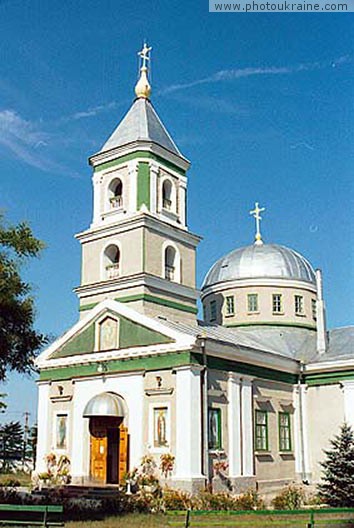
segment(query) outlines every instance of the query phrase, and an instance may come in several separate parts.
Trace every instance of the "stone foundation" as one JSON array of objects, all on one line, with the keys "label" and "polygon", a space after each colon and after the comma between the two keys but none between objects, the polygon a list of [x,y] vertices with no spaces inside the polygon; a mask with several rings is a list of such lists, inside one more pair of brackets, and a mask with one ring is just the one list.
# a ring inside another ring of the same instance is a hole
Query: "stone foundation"
[{"label": "stone foundation", "polygon": [[172,488],[181,490],[186,491],[192,494],[196,494],[200,491],[204,490],[206,485],[206,478],[183,479],[173,478],[167,481],[167,485]]}]

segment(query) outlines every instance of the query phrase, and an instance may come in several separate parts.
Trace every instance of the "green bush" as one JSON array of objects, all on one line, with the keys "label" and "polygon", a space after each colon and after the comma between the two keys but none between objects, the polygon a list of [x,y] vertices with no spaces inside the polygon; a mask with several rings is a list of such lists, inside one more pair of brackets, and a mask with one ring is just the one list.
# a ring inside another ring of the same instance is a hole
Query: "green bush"
[{"label": "green bush", "polygon": [[208,491],[201,491],[196,500],[196,509],[207,510],[235,510],[235,497],[230,494],[226,492],[212,493]]},{"label": "green bush", "polygon": [[259,496],[255,489],[250,489],[235,499],[235,509],[240,510],[259,510],[265,508],[265,504],[263,500]]},{"label": "green bush", "polygon": [[193,509],[194,505],[194,500],[192,496],[188,493],[184,491],[168,488],[167,487],[163,490],[162,497],[163,510],[182,510]]},{"label": "green bush", "polygon": [[299,486],[293,484],[289,484],[272,500],[273,509],[280,510],[294,510],[300,508],[304,502],[305,498],[305,494],[303,489]]},{"label": "green bush", "polygon": [[9,477],[2,479],[0,482],[0,486],[3,487],[12,487],[10,488],[21,486],[21,482],[18,479],[14,478]]}]

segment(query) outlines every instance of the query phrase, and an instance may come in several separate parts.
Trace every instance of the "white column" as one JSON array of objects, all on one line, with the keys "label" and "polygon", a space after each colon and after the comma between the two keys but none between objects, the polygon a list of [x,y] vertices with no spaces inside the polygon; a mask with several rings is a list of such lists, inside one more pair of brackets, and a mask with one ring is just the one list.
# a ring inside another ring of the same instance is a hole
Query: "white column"
[{"label": "white column", "polygon": [[50,445],[52,434],[51,422],[49,419],[49,407],[50,403],[49,392],[50,387],[48,383],[39,383],[38,388],[38,432],[37,445],[36,468],[36,473],[46,472],[47,468],[45,460],[45,456],[50,452]]},{"label": "white column", "polygon": [[93,192],[93,214],[92,225],[100,223],[101,219],[101,177],[99,173],[94,173],[93,178],[92,176]]},{"label": "white column", "polygon": [[242,378],[241,395],[242,428],[242,458],[243,462],[242,467],[242,476],[254,476],[254,470],[253,425],[253,405],[252,382],[252,378],[247,378],[243,376]]},{"label": "white column", "polygon": [[150,209],[151,213],[156,214],[157,210],[157,186],[159,167],[154,163],[150,163]]},{"label": "white column", "polygon": [[128,163],[128,174],[130,193],[129,200],[126,208],[125,204],[123,208],[132,213],[137,212],[137,176],[138,162],[135,160],[133,160]]},{"label": "white column", "polygon": [[326,352],[327,342],[326,319],[326,315],[325,304],[323,297],[322,274],[321,270],[317,269],[316,272],[316,281],[317,293],[316,308],[316,312],[317,324],[316,322],[317,330],[317,351],[320,355]]},{"label": "white column", "polygon": [[354,380],[342,381],[344,397],[344,418],[346,423],[352,427],[354,427]]},{"label": "white column", "polygon": [[311,471],[309,452],[308,425],[307,400],[307,386],[302,384],[295,387],[294,390],[294,401],[295,405],[294,420],[294,437],[295,459],[295,469],[297,474],[301,475],[302,479],[307,479]]},{"label": "white column", "polygon": [[201,372],[202,368],[197,366],[187,366],[176,369],[176,471],[174,479],[182,480],[189,480],[193,478],[205,478],[201,472],[201,450],[202,446],[201,417]]},{"label": "white column", "polygon": [[240,405],[241,385],[241,381],[239,377],[232,372],[229,372],[228,385],[228,436],[229,452],[229,475],[231,478],[241,476],[241,417],[240,413],[241,409]]},{"label": "white column", "polygon": [[186,185],[184,182],[180,182],[179,189],[179,216],[182,226],[186,226]]}]

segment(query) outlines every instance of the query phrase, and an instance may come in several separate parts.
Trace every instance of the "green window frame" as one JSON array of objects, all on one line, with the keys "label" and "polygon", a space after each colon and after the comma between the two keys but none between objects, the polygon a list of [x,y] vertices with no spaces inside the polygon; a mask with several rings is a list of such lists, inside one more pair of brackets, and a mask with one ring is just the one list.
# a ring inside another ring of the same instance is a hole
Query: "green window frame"
[{"label": "green window frame", "polygon": [[227,296],[226,299],[226,315],[229,316],[234,315],[235,311],[235,302],[233,294],[232,296]]},{"label": "green window frame", "polygon": [[213,450],[221,449],[222,447],[221,412],[221,408],[208,408],[208,449]]},{"label": "green window frame", "polygon": [[279,412],[278,416],[279,434],[279,450],[282,452],[292,452],[291,431],[291,417],[290,413],[286,412]]},{"label": "green window frame", "polygon": [[317,319],[317,304],[316,299],[312,299],[312,317],[315,322]]},{"label": "green window frame", "polygon": [[212,300],[210,303],[210,321],[215,321],[216,319],[216,314],[217,310],[216,309],[216,300]]},{"label": "green window frame", "polygon": [[258,312],[258,294],[248,294],[247,296],[248,312]]},{"label": "green window frame", "polygon": [[268,415],[267,411],[257,410],[255,412],[255,451],[269,451],[268,434]]},{"label": "green window frame", "polygon": [[294,301],[295,299],[295,314],[299,315],[303,315],[304,313],[304,300],[303,296],[299,295],[295,295]]},{"label": "green window frame", "polygon": [[283,313],[283,305],[282,298],[282,294],[273,294],[272,297],[272,308],[273,314]]}]

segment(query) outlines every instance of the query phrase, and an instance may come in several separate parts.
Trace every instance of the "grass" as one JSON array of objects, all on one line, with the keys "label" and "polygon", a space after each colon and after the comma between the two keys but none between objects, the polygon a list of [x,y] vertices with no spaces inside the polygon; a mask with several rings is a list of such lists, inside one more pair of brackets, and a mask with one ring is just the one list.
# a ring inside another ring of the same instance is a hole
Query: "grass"
[{"label": "grass", "polygon": [[168,519],[166,516],[158,514],[126,514],[128,515],[111,517],[101,521],[69,522],[65,524],[65,528],[118,528],[122,527],[127,528],[168,528]]}]

